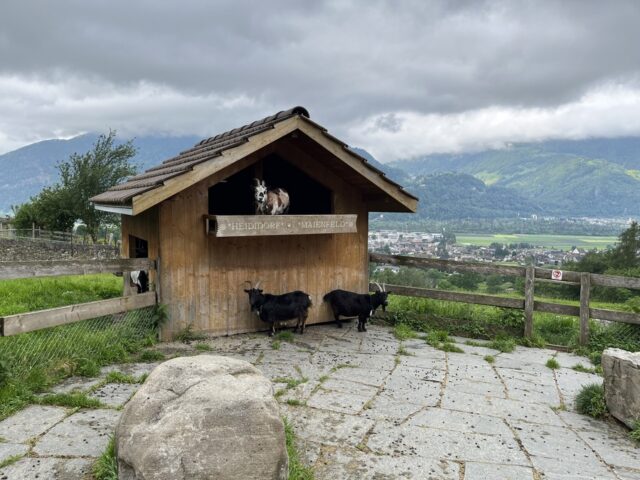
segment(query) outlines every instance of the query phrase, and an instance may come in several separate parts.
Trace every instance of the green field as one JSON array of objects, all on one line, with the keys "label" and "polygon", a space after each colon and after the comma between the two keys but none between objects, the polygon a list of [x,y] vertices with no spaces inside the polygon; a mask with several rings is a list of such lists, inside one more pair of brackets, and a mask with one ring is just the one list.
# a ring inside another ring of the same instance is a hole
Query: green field
[{"label": "green field", "polygon": [[503,244],[522,243],[527,243],[538,246],[557,249],[568,250],[573,246],[589,250],[594,248],[603,249],[608,246],[612,246],[619,240],[614,236],[561,235],[534,234],[456,234],[457,243],[467,245],[487,246],[495,242]]}]

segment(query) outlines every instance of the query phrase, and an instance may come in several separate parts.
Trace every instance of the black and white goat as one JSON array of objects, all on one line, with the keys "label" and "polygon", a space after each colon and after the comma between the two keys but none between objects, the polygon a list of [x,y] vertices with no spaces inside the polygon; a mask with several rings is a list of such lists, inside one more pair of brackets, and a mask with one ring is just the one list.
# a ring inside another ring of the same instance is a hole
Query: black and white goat
[{"label": "black and white goat", "polygon": [[143,293],[149,291],[149,280],[147,272],[142,270],[140,271],[130,271],[130,287],[137,287],[137,293]]},{"label": "black and white goat", "polygon": [[265,215],[278,215],[287,213],[290,203],[290,199],[287,191],[281,188],[277,188],[273,190],[268,189],[264,180],[260,180],[256,178],[254,187],[254,195],[256,210],[256,214]]},{"label": "black and white goat", "polygon": [[274,335],[276,330],[276,323],[293,319],[298,319],[294,332],[300,328],[300,334],[304,333],[305,325],[308,314],[308,310],[312,305],[311,298],[307,293],[300,291],[295,291],[279,295],[265,294],[259,287],[261,282],[260,281],[254,286],[247,280],[251,288],[244,290],[249,296],[251,311],[256,313],[261,320],[271,324],[271,330],[270,335]]},{"label": "black and white goat", "polygon": [[375,311],[380,305],[384,311],[386,311],[388,292],[384,291],[386,290],[377,283],[378,291],[371,294],[362,294],[341,290],[334,290],[328,293],[323,297],[324,301],[328,302],[332,310],[338,327],[342,329],[342,324],[339,317],[358,317],[358,332],[366,332],[366,321]]}]

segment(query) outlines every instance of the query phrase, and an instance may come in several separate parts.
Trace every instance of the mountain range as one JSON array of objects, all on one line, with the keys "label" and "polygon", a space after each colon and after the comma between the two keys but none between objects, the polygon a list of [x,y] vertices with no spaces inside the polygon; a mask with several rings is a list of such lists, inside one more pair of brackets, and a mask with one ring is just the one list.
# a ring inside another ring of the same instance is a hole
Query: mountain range
[{"label": "mountain range", "polygon": [[[420,198],[418,217],[434,219],[485,218],[510,218],[534,214],[559,216],[624,217],[640,217],[640,137],[551,141],[510,145],[506,148],[467,153],[431,155],[382,164],[365,150],[354,148],[355,152]],[[66,140],[46,140],[0,155],[0,213],[8,213],[11,206],[25,202],[45,186],[54,183],[58,173],[56,165],[74,153],[82,153],[91,149],[98,134],[86,134]],[[159,136],[141,136],[132,141],[139,151],[132,160],[142,171],[196,144],[201,138],[194,136],[167,137]]]}]

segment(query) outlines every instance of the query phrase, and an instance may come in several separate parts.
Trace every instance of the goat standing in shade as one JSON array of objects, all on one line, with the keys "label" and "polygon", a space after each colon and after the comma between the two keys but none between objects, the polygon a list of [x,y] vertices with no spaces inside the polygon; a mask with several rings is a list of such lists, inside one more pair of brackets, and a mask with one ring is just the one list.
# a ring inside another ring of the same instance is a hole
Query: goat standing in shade
[{"label": "goat standing in shade", "polygon": [[334,290],[326,294],[323,299],[329,303],[334,315],[335,320],[339,328],[343,328],[339,317],[358,317],[358,332],[366,332],[366,322],[378,307],[382,306],[383,311],[386,311],[388,292],[384,291],[386,290],[377,283],[378,291],[372,294],[362,294],[341,290]]},{"label": "goat standing in shade", "polygon": [[308,314],[308,310],[312,305],[311,298],[307,293],[300,291],[291,292],[280,295],[264,294],[262,289],[259,289],[260,281],[254,286],[248,281],[251,289],[243,289],[249,296],[251,311],[256,313],[261,320],[271,324],[271,337],[275,334],[277,323],[285,320],[298,319],[294,332],[300,328],[300,334],[304,333],[305,325]]},{"label": "goat standing in shade", "polygon": [[277,188],[273,190],[268,189],[264,180],[260,180],[256,178],[254,188],[254,194],[256,209],[256,214],[267,215],[278,215],[287,213],[290,203],[290,199],[288,193],[283,188]]}]

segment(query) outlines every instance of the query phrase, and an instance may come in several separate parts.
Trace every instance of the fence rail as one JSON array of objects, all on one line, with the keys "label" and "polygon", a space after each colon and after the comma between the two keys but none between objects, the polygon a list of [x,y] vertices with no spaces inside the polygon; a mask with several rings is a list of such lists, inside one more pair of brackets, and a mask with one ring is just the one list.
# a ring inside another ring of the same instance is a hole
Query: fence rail
[{"label": "fence rail", "polygon": [[70,275],[96,274],[98,273],[117,273],[127,271],[146,270],[155,269],[155,260],[146,258],[132,259],[94,260],[75,260],[53,261],[25,262],[0,262],[0,280],[16,279],[23,278]]},{"label": "fence rail", "polygon": [[[0,317],[0,337],[20,334],[95,318],[140,309],[157,304],[157,297],[156,292],[148,292],[142,294],[132,295],[85,303]],[[90,260],[76,260],[29,262],[0,262],[0,280],[40,277],[105,273],[117,273],[141,270],[152,270],[157,268],[156,260],[145,258],[138,259]],[[128,285],[128,279],[126,275],[123,282]]]},{"label": "fence rail", "polygon": [[[580,345],[589,343],[589,318],[640,325],[640,314],[589,307],[591,286],[601,286],[640,289],[640,278],[595,274],[583,272],[562,271],[562,280],[552,280],[552,271],[548,269],[478,263],[371,253],[369,257],[370,262],[424,269],[434,269],[450,272],[471,272],[483,274],[493,274],[525,278],[524,298],[511,298],[494,295],[478,294],[393,285],[387,285],[385,290],[400,295],[474,304],[494,306],[503,308],[520,309],[524,311],[525,323],[524,333],[526,338],[531,338],[533,334],[533,312],[537,311],[562,315],[576,316],[580,318]],[[535,280],[550,281],[560,284],[580,285],[580,306],[534,300]],[[370,284],[370,289],[375,290],[375,284]]]}]

